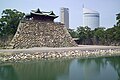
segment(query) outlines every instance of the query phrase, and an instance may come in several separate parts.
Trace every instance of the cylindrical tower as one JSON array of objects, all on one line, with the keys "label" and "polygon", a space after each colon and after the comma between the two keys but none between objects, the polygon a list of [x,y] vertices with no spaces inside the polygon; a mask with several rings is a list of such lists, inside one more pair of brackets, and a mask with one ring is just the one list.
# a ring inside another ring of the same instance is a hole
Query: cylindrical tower
[{"label": "cylindrical tower", "polygon": [[91,28],[91,29],[95,29],[95,28],[99,27],[99,13],[96,11],[90,9],[84,8],[83,9],[83,26],[87,26]]}]

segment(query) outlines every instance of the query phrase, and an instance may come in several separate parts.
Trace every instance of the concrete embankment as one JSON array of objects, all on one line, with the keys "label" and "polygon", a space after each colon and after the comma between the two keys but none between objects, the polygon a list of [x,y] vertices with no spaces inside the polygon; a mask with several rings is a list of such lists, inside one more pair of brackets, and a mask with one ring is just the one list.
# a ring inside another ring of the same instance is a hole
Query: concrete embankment
[{"label": "concrete embankment", "polygon": [[120,47],[112,46],[90,46],[82,45],[78,47],[72,47],[56,48],[51,48],[45,47],[47,48],[43,47],[45,48],[37,48],[21,49],[12,49],[0,50],[0,63],[8,62],[12,62],[27,61],[35,60],[48,59],[46,60],[53,59],[68,58],[82,58],[97,57],[112,56],[120,56]]}]

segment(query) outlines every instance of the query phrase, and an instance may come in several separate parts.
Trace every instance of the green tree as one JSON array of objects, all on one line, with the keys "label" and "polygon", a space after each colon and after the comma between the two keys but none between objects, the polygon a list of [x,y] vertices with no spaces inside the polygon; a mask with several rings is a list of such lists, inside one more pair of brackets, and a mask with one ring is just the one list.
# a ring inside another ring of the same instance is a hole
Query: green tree
[{"label": "green tree", "polygon": [[17,9],[10,10],[12,9],[5,9],[7,10],[3,10],[1,19],[0,20],[0,27],[1,31],[0,32],[1,32],[1,36],[4,35],[8,35],[15,34],[16,30],[17,30],[17,26],[18,26],[20,20],[23,18],[24,14],[24,13],[21,12],[16,10]]},{"label": "green tree", "polygon": [[91,39],[92,35],[91,28],[90,28],[86,26],[85,27],[79,26],[81,27],[77,27],[77,30],[80,42],[82,42],[82,44],[90,44],[91,43]]},{"label": "green tree", "polygon": [[78,33],[73,29],[68,29],[68,31],[70,34],[72,38],[78,38]]},{"label": "green tree", "polygon": [[99,28],[95,28],[94,31],[94,36],[96,40],[97,44],[105,44],[105,39],[106,37],[105,32],[105,28],[103,27],[97,27]]},{"label": "green tree", "polygon": [[2,39],[4,43],[5,43],[5,42],[8,38],[8,37],[12,35],[12,37],[15,33],[17,29],[19,23],[22,18],[23,18],[24,14],[24,13],[21,12],[16,10],[17,9],[10,10],[12,9],[5,9],[4,11],[3,9],[2,15],[0,19],[0,39]]},{"label": "green tree", "polygon": [[107,37],[106,38],[108,45],[112,45],[110,44],[115,45],[120,45],[120,13],[116,15],[116,21],[117,19],[116,25],[113,26],[115,27],[109,28],[107,29],[106,32]]},{"label": "green tree", "polygon": [[117,22],[117,26],[119,26],[120,28],[120,13],[116,15],[117,17],[116,18]]},{"label": "green tree", "polygon": [[109,45],[113,42],[114,42],[115,38],[115,34],[116,34],[114,27],[112,28],[108,28],[106,31],[106,42],[107,40],[106,44]]},{"label": "green tree", "polygon": [[118,42],[120,42],[120,13],[116,15],[118,16],[116,18],[117,22],[115,26],[114,25],[115,32],[116,30],[115,35],[115,40]]},{"label": "green tree", "polygon": [[114,32],[114,38],[116,42],[120,42],[120,26],[114,26],[115,31]]}]

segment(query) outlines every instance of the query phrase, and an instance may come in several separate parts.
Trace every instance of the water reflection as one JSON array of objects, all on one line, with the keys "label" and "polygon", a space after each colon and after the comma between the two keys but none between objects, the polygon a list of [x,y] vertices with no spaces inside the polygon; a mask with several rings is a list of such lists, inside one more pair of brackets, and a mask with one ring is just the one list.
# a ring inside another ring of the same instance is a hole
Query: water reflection
[{"label": "water reflection", "polygon": [[113,67],[117,73],[118,75],[118,80],[120,80],[120,57],[109,57],[111,58],[107,58],[107,59],[111,65],[112,67],[113,65]]},{"label": "water reflection", "polygon": [[9,65],[0,65],[0,80],[120,80],[120,57],[110,57],[108,58],[99,58],[93,59],[95,58],[85,59],[81,59],[65,60],[61,60],[43,61],[34,62],[18,63],[13,63]]},{"label": "water reflection", "polygon": [[[12,74],[17,74],[13,76],[15,76],[15,77],[18,76],[19,80],[56,80],[58,74],[59,75],[66,74],[66,72],[68,72],[70,60],[69,61],[67,60],[63,61],[63,60],[59,61],[44,61],[36,62],[22,63],[18,63],[12,64],[9,66],[8,67],[4,66],[0,67],[0,69],[4,68],[5,69],[1,71],[0,74],[3,74],[1,75],[0,76],[1,77],[2,77],[5,76],[4,78],[0,80],[5,80],[6,77],[8,79],[6,80],[14,80],[9,78],[10,75],[12,79],[13,77],[12,77],[10,72],[13,71]],[[5,74],[2,73],[6,71],[9,72],[9,73],[5,75]]]},{"label": "water reflection", "polygon": [[18,80],[16,73],[12,65],[4,65],[6,66],[1,66],[0,69],[0,80]]},{"label": "water reflection", "polygon": [[117,80],[117,74],[115,70],[114,71],[114,67],[112,67],[108,60],[105,58],[101,58],[93,59],[95,58],[92,58],[88,59],[82,59],[77,61],[84,66],[83,68],[84,80]]}]

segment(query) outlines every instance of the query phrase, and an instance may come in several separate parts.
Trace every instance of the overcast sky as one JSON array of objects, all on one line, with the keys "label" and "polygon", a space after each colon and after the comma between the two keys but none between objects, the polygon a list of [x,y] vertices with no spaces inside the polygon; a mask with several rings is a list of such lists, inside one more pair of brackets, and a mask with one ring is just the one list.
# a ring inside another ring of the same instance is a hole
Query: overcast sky
[{"label": "overcast sky", "polygon": [[[84,3],[84,7],[89,8],[93,10],[95,10],[99,12],[100,14],[100,26],[108,28],[106,27],[112,27],[116,22],[116,14],[119,13],[120,13],[120,0],[0,0],[0,12],[1,14],[4,9],[16,9],[22,12],[28,13],[32,10],[30,9],[35,9],[39,8],[43,11],[54,11],[55,14],[59,16],[60,16],[60,9],[61,7],[65,7],[69,8],[70,26],[70,28],[75,29],[79,26],[82,25],[82,6]],[[60,21],[60,18],[58,18],[54,21]]]}]

